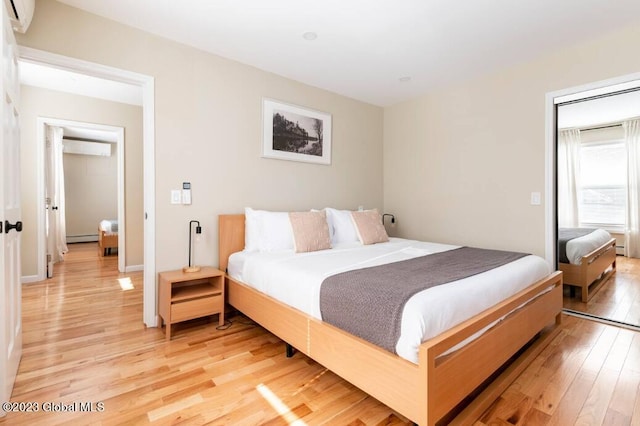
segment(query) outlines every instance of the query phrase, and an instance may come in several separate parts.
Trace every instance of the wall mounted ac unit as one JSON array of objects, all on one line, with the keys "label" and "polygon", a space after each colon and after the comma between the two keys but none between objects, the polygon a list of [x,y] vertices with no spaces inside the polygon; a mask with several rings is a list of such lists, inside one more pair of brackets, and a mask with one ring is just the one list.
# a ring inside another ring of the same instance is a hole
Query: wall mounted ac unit
[{"label": "wall mounted ac unit", "polygon": [[25,33],[32,20],[35,6],[35,0],[5,0],[5,2],[9,17],[14,31]]},{"label": "wall mounted ac unit", "polygon": [[63,153],[68,154],[76,154],[85,155],[102,156],[106,157],[111,156],[111,143],[104,143],[89,141],[63,139]]}]

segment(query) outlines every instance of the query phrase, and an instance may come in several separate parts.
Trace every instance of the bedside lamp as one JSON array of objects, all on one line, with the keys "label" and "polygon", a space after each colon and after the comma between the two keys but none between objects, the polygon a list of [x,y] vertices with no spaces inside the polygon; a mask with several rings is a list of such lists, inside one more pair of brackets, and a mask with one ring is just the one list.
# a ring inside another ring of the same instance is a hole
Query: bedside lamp
[{"label": "bedside lamp", "polygon": [[201,268],[198,266],[192,266],[192,226],[195,222],[196,226],[195,230],[196,234],[202,234],[202,229],[199,221],[195,220],[191,220],[189,223],[189,253],[188,266],[183,268],[183,272],[187,273],[200,271]]}]

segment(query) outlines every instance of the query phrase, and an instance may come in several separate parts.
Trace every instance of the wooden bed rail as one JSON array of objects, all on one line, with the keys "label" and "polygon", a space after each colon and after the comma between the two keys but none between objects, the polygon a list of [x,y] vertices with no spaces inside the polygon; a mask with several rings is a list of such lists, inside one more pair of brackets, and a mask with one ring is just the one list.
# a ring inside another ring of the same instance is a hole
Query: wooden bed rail
[{"label": "wooden bed rail", "polygon": [[[512,297],[423,344],[420,349],[420,365],[422,370],[423,363],[428,365],[428,381],[438,392],[430,398],[426,423],[430,424],[446,415],[448,411],[445,407],[453,407],[471,393],[541,331],[540,324],[547,324],[549,328],[547,333],[539,338],[529,352],[529,358],[534,351],[536,355],[546,346],[550,337],[555,336],[557,328],[561,321],[562,299],[562,272],[556,272]],[[463,416],[475,421],[493,400],[494,401],[529,363],[522,358],[510,365],[509,375],[495,381],[491,387],[484,390],[481,398],[477,398],[464,412]],[[481,339],[477,339],[448,355],[442,355],[486,327]],[[466,365],[476,366],[469,370]],[[462,419],[460,414],[458,422]]]}]

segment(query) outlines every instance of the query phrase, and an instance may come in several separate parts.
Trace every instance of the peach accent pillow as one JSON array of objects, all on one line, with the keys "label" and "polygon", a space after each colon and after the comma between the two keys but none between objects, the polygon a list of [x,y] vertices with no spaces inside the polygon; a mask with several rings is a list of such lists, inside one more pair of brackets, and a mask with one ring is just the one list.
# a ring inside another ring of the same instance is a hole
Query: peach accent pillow
[{"label": "peach accent pillow", "polygon": [[309,252],[328,249],[331,249],[331,243],[328,224],[325,211],[312,211],[308,212],[290,212],[289,216],[293,232],[294,240],[294,249],[296,253],[305,252]]},{"label": "peach accent pillow", "polygon": [[381,215],[378,212],[376,208],[372,210],[358,211],[351,212],[352,219],[356,228],[359,239],[365,245],[385,242],[389,241],[388,235],[382,221]]}]

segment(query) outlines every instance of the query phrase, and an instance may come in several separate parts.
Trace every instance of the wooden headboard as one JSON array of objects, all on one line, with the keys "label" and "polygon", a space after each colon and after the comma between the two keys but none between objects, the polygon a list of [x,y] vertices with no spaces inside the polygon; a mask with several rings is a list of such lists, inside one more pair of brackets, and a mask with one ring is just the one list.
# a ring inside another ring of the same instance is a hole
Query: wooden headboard
[{"label": "wooden headboard", "polygon": [[229,256],[234,253],[243,250],[245,245],[245,214],[236,214],[234,215],[219,215],[219,269],[226,272]]}]

